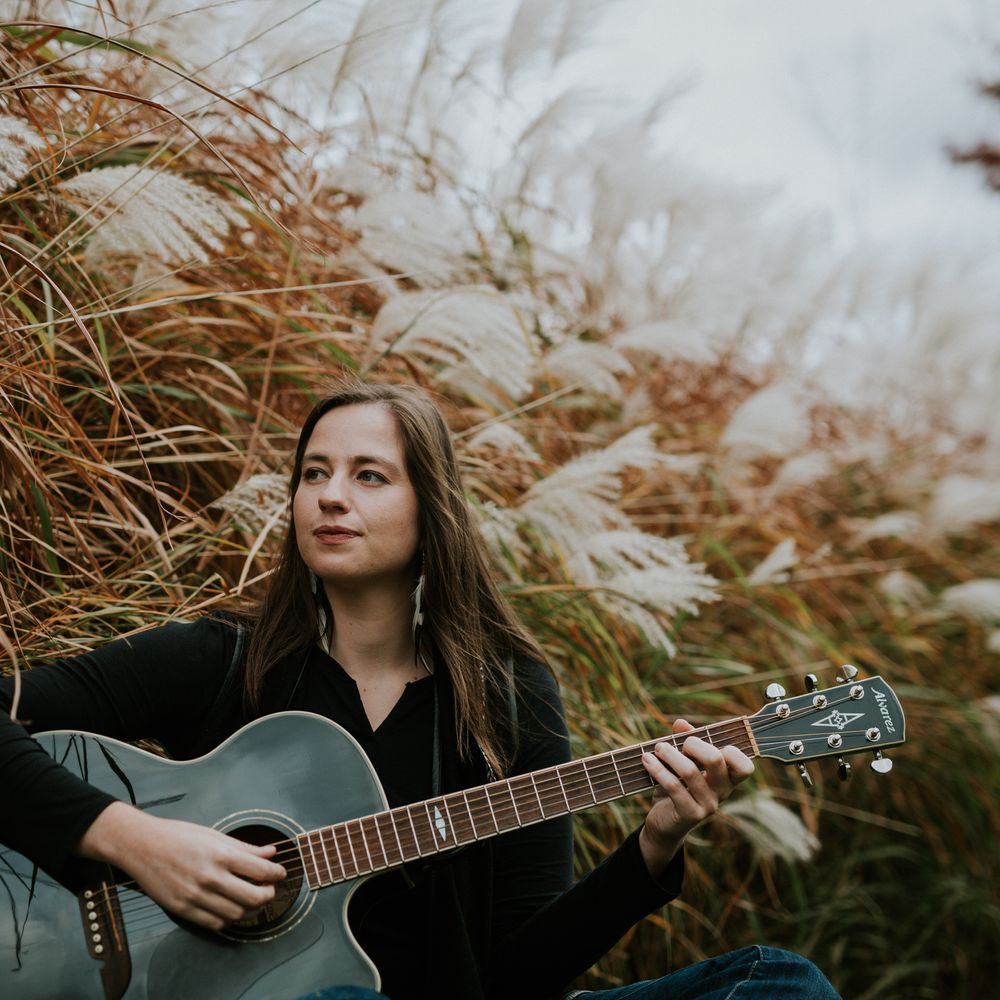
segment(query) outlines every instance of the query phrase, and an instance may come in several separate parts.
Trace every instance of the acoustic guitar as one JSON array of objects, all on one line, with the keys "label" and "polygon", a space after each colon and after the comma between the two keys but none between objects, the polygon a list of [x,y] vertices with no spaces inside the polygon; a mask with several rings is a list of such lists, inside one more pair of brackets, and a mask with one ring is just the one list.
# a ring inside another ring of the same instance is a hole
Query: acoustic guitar
[{"label": "acoustic guitar", "polygon": [[[652,789],[640,757],[657,739],[390,810],[371,765],[352,736],[326,718],[303,712],[285,712],[251,722],[206,756],[187,762],[172,762],[116,740],[67,730],[35,736],[50,755],[94,785],[159,816],[201,823],[252,843],[275,843],[288,874],[272,903],[258,915],[214,933],[183,923],[155,904],[122,872],[100,865],[92,883],[75,897],[17,852],[0,851],[0,996],[14,1000],[118,1000],[287,1000],[334,983],[379,987],[379,973],[355,942],[345,916],[350,895],[365,877],[527,825]],[[767,688],[771,701],[755,713],[661,739],[679,746],[688,735],[801,767],[811,758],[838,757],[842,778],[850,772],[845,755],[871,750],[874,770],[887,773],[892,764],[881,750],[904,742],[904,716],[893,690],[878,677],[858,681],[855,668],[844,668],[837,686],[821,692],[810,675],[808,694],[787,698],[779,684]]]}]

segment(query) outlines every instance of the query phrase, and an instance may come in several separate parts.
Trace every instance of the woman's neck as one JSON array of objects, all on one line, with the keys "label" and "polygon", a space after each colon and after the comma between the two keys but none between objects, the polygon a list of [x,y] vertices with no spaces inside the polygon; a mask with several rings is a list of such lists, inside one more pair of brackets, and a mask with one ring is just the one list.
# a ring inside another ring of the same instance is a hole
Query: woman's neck
[{"label": "woman's neck", "polygon": [[353,677],[369,676],[386,672],[411,671],[415,663],[415,648],[412,627],[412,602],[410,593],[406,587],[374,590],[366,588],[340,589],[325,583],[326,595],[332,611],[332,633],[330,637],[330,653]]}]

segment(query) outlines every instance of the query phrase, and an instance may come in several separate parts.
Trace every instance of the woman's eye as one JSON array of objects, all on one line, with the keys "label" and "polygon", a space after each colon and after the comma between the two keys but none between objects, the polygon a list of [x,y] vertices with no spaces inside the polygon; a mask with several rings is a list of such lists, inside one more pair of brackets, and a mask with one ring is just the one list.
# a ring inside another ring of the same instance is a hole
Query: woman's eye
[{"label": "woman's eye", "polygon": [[359,480],[366,483],[383,483],[387,482],[384,476],[373,470],[362,470],[358,475]]},{"label": "woman's eye", "polygon": [[302,479],[307,482],[314,482],[320,479],[324,474],[323,470],[315,467],[309,468],[303,471],[302,475]]}]

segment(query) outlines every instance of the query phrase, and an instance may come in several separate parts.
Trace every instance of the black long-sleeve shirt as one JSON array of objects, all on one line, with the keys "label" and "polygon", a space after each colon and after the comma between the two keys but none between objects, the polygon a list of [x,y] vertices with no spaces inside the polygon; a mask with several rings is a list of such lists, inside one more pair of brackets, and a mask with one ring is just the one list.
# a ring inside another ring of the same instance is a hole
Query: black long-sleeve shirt
[{"label": "black long-sleeve shirt", "polygon": [[[659,884],[649,876],[634,833],[595,870],[572,886],[572,837],[569,816],[485,840],[409,874],[408,882],[398,872],[369,879],[352,898],[350,921],[358,940],[379,969],[391,1000],[420,1000],[432,997],[544,997],[554,993],[597,960],[631,925],[678,894],[684,866],[680,854]],[[27,733],[63,729],[88,731],[127,741],[155,738],[174,759],[191,759],[215,747],[244,723],[241,688],[231,682],[237,631],[231,622],[206,618],[190,623],[174,623],[24,673],[19,718],[27,721],[27,729],[9,720],[12,680],[0,680],[0,783],[4,795],[0,840],[67,885],[73,885],[73,847],[113,797],[81,780],[53,760]],[[431,797],[436,684],[441,739],[440,792],[478,785],[488,779],[483,760],[461,760],[455,749],[450,691],[443,673],[408,685],[388,717],[373,732],[352,678],[317,646],[303,661],[284,663],[267,675],[262,714],[289,709],[313,711],[337,722],[359,742],[375,768],[391,807]],[[518,737],[513,773],[526,773],[564,762],[570,754],[556,683],[540,664],[517,665]]]}]

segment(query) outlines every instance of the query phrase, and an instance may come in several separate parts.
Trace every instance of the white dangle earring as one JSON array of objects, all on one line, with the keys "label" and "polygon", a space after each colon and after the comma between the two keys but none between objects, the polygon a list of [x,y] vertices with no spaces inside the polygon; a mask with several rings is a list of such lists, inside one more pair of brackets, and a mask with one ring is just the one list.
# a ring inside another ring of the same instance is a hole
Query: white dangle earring
[{"label": "white dangle earring", "polygon": [[423,595],[426,579],[424,567],[425,563],[423,555],[421,555],[421,567],[420,572],[415,590],[413,594],[414,608],[414,612],[412,622],[412,631],[415,634],[418,627],[422,625],[424,621],[423,602]]},{"label": "white dangle earring", "polygon": [[323,592],[318,576],[310,568],[309,573],[310,588],[315,602],[318,631],[318,642],[323,651],[329,654],[330,645],[329,636],[329,618]]}]

